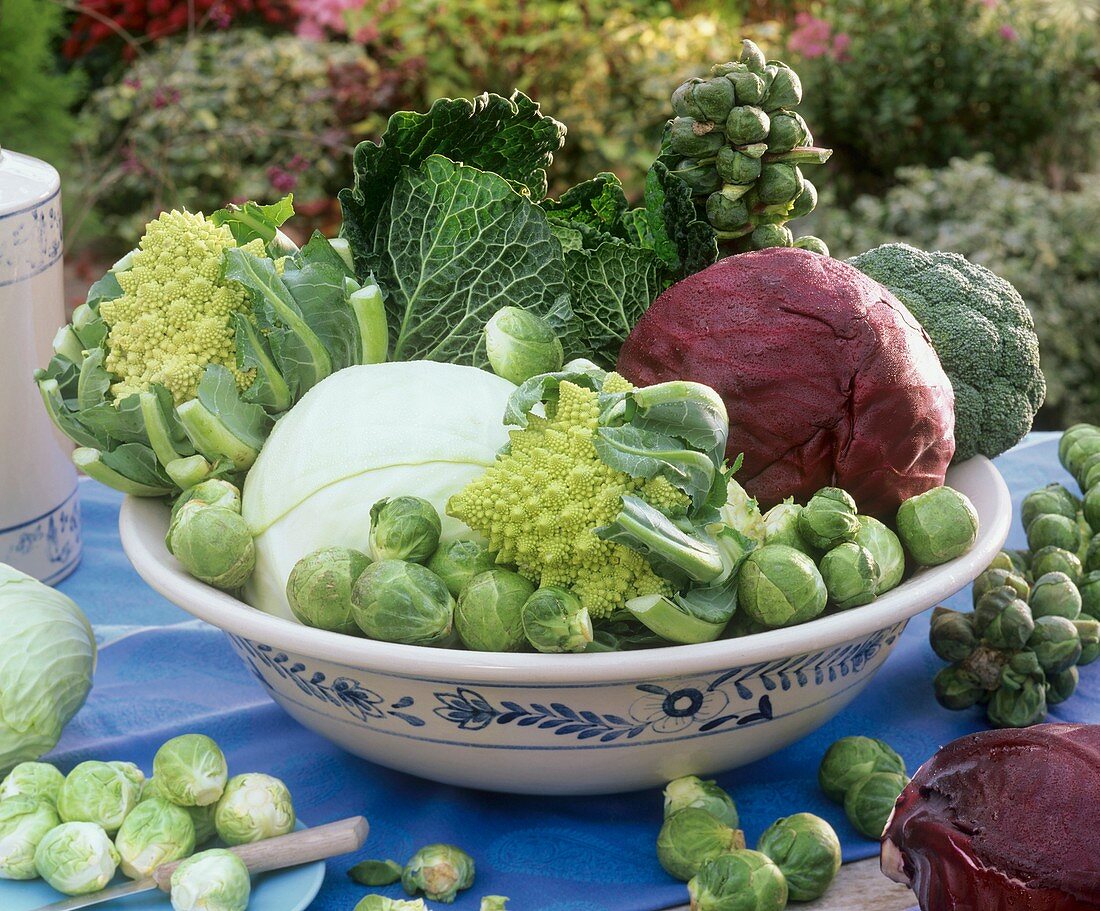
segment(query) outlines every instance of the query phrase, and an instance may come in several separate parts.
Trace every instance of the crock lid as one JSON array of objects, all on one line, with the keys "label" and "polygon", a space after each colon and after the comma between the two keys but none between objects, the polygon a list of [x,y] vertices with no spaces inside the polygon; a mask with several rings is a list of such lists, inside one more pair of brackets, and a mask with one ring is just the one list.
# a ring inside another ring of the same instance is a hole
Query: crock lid
[{"label": "crock lid", "polygon": [[60,186],[60,178],[56,169],[48,163],[32,157],[0,148],[0,216],[40,205],[56,194]]}]

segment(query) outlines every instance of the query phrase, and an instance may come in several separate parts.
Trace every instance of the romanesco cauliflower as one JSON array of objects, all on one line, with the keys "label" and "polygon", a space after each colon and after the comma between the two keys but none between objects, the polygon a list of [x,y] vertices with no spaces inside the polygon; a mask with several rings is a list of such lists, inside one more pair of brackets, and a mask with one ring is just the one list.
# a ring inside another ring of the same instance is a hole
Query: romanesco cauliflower
[{"label": "romanesco cauliflower", "polygon": [[[116,275],[124,295],[102,303],[99,312],[109,329],[105,367],[119,379],[110,389],[117,402],[130,394],[147,390],[153,383],[167,387],[177,405],[194,397],[206,365],[221,364],[232,372],[241,391],[252,383],[253,373],[238,369],[232,313],[246,311],[249,299],[243,286],[223,278],[223,252],[237,245],[229,228],[206,219],[203,215],[173,210],[150,222],[128,269]],[[263,257],[264,243],[257,239],[243,245],[242,249]]]},{"label": "romanesco cauliflower", "polygon": [[[612,522],[621,511],[623,494],[633,494],[668,513],[685,512],[690,499],[662,476],[642,481],[610,467],[599,458],[594,443],[599,419],[599,393],[563,380],[556,405],[547,405],[547,418],[530,415],[527,427],[510,433],[510,448],[480,477],[450,499],[446,512],[487,537],[502,563],[513,563],[521,574],[542,585],[570,587],[594,619],[605,618],[631,598],[651,594],[671,594],[671,584],[657,575],[644,557],[628,547],[599,539],[594,530]],[[603,384],[604,393],[625,392],[633,387],[613,372]]]}]

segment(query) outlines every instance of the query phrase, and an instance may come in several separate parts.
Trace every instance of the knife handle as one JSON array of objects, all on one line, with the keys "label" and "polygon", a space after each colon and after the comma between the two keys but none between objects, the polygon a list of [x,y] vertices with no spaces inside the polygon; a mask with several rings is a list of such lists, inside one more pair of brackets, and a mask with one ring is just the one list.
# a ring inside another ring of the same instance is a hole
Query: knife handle
[{"label": "knife handle", "polygon": [[[358,850],[365,843],[370,826],[364,817],[358,816],[253,843],[228,848],[246,864],[251,875],[317,861]],[[165,892],[171,892],[171,875],[182,861],[162,865],[153,872],[153,878],[158,888]]]}]

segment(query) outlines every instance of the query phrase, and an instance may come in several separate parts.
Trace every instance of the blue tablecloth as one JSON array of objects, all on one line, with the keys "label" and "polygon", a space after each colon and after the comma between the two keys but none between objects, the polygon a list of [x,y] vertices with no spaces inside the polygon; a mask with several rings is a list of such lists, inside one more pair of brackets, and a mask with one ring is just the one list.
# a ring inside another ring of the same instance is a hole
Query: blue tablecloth
[{"label": "blue tablecloth", "polygon": [[[130,568],[116,535],[119,495],[87,480],[81,486],[86,554],[79,570],[60,586],[85,608],[103,645],[94,691],[52,756],[64,769],[88,757],[130,759],[148,770],[158,744],[179,732],[204,731],[223,744],[233,771],[264,770],[287,781],[303,820],[311,825],[362,812],[371,820],[372,834],[365,856],[405,860],[419,845],[438,841],[458,843],[477,858],[478,880],[453,906],[459,911],[477,908],[481,894],[508,894],[516,911],[653,911],[686,902],[685,886],[670,879],[657,864],[653,844],[662,816],[659,790],[623,796],[575,799],[500,796],[434,784],[352,758],[286,716],[249,675],[219,632],[190,618],[147,588]],[[816,785],[816,767],[827,745],[843,735],[862,733],[883,737],[903,754],[912,771],[946,741],[985,727],[981,711],[947,712],[934,703],[930,681],[941,664],[927,645],[928,615],[915,618],[870,688],[844,713],[812,736],[756,764],[721,776],[721,783],[734,794],[750,844],[778,816],[808,810],[829,819],[840,834],[848,862],[873,855],[878,847],[850,829],[841,807],[825,802]],[[1036,434],[997,461],[1017,504],[1029,490],[1053,480],[1073,483],[1056,462],[1056,434]],[[324,887],[311,911],[349,911],[367,890],[345,877],[353,857],[330,860]],[[1052,720],[1100,722],[1100,670],[1087,668],[1076,696],[1052,710]],[[1014,527],[1008,546],[1024,546],[1022,531]],[[948,602],[968,608],[968,590]]]}]

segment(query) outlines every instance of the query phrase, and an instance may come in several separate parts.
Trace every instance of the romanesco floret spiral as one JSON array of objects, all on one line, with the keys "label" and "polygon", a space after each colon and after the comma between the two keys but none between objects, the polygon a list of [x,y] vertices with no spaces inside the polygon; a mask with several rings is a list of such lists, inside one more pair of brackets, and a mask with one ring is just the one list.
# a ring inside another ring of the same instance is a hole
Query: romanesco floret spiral
[{"label": "romanesco floret spiral", "polygon": [[[111,389],[116,401],[158,383],[168,388],[177,404],[194,397],[205,366],[212,363],[224,365],[233,373],[241,391],[251,385],[253,373],[238,369],[231,313],[247,308],[246,290],[223,278],[222,261],[225,250],[237,244],[227,226],[217,226],[201,215],[172,210],[150,222],[129,267],[116,275],[124,295],[100,305],[100,313],[108,328],[106,369],[119,378]],[[264,255],[263,241],[255,240],[241,247],[257,255]]]},{"label": "romanesco floret spiral", "polygon": [[[510,433],[510,448],[481,476],[451,498],[446,511],[486,537],[501,563],[513,563],[521,574],[542,585],[570,587],[594,619],[605,618],[631,598],[647,594],[672,593],[668,582],[657,575],[643,556],[625,546],[600,540],[593,531],[613,521],[621,510],[623,494],[634,494],[669,512],[685,511],[690,500],[663,477],[643,482],[609,467],[599,458],[593,442],[599,418],[598,393],[567,382],[561,382],[556,406],[548,409],[547,419],[532,415],[526,428]],[[626,391],[633,387],[615,374],[610,374],[603,388],[605,392]]]}]

